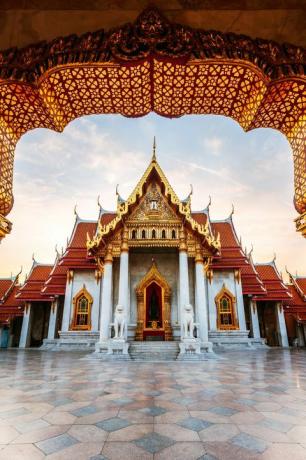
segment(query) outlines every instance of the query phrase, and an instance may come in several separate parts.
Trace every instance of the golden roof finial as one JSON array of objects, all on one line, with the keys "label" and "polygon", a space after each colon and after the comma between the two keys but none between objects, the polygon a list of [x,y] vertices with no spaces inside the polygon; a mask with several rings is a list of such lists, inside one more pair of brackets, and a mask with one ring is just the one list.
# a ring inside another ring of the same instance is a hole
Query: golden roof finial
[{"label": "golden roof finial", "polygon": [[155,161],[156,161],[156,138],[154,135],[153,144],[152,158],[152,162]]}]

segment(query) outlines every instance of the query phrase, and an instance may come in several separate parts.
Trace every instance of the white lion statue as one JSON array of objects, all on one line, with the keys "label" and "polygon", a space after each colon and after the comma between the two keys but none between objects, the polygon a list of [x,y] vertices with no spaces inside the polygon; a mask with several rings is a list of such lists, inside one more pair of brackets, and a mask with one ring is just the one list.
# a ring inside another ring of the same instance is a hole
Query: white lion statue
[{"label": "white lion statue", "polygon": [[183,337],[186,338],[193,338],[194,324],[194,315],[193,308],[191,304],[186,304],[184,308],[183,323]]},{"label": "white lion statue", "polygon": [[118,304],[116,307],[115,311],[114,324],[115,334],[114,338],[116,339],[120,339],[124,338],[125,324],[126,324],[125,317],[124,307],[123,306]]}]

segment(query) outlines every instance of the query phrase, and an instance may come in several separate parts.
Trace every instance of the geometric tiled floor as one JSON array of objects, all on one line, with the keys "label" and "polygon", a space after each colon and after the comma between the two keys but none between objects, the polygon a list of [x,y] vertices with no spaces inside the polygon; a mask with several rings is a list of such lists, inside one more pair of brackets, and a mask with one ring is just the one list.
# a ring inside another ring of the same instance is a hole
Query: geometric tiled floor
[{"label": "geometric tiled floor", "polygon": [[85,359],[82,353],[60,353],[32,351],[0,351],[0,460],[37,460],[45,458],[55,460],[151,459],[162,460],[213,460],[217,459],[236,460],[306,460],[306,351],[273,349],[266,351],[230,352],[221,355],[222,359],[196,363],[175,362],[167,363],[108,363]]}]

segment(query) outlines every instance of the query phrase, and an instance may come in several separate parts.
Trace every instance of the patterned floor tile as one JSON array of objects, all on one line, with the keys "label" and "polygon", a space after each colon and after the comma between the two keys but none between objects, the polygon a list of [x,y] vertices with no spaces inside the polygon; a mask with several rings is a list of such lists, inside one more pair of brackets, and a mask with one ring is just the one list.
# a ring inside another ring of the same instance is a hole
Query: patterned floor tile
[{"label": "patterned floor tile", "polygon": [[97,412],[99,410],[94,406],[84,406],[86,407],[82,407],[73,411],[71,411],[71,414],[77,416],[75,417],[80,417],[93,414]]},{"label": "patterned floor tile", "polygon": [[153,417],[162,415],[163,414],[167,412],[167,410],[161,407],[155,406],[151,406],[149,407],[145,407],[147,408],[140,409],[140,413],[141,412],[145,414],[153,416]]},{"label": "patterned floor tile", "polygon": [[267,444],[263,441],[248,434],[244,433],[241,433],[231,439],[231,443],[244,448],[258,453],[262,453],[266,450],[267,446]]},{"label": "patterned floor tile", "polygon": [[220,407],[216,407],[209,409],[209,411],[214,413],[214,414],[227,416],[231,416],[237,413],[238,411],[235,409],[231,409],[233,408],[218,406]]},{"label": "patterned floor tile", "polygon": [[130,422],[126,420],[122,419],[118,417],[114,417],[106,420],[101,421],[97,423],[96,424],[97,427],[101,428],[106,431],[110,432],[122,429],[130,425]]},{"label": "patterned floor tile", "polygon": [[165,448],[170,446],[176,442],[166,436],[162,436],[157,433],[152,432],[135,441],[134,441],[136,445],[153,454],[155,454]]},{"label": "patterned floor tile", "polygon": [[190,417],[185,419],[180,422],[178,422],[178,426],[179,425],[190,430],[196,431],[198,432],[212,425],[211,423],[205,420],[204,420],[198,418]]},{"label": "patterned floor tile", "polygon": [[36,443],[36,446],[40,449],[47,455],[54,453],[78,443],[76,439],[69,435],[65,434],[55,437]]}]

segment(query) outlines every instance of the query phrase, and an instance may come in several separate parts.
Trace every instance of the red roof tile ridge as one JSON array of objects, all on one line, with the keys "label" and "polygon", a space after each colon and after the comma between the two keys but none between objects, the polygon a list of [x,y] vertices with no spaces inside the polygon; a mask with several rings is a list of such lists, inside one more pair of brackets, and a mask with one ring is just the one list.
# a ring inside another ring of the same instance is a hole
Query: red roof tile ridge
[{"label": "red roof tile ridge", "polygon": [[287,269],[287,272],[289,275],[290,280],[294,287],[297,291],[304,301],[306,301],[306,292],[304,292],[298,283],[298,280],[306,280],[306,277],[300,276],[295,276],[295,277],[290,274]]}]

